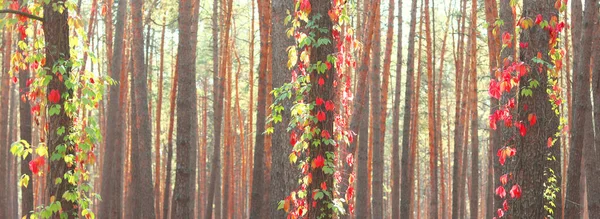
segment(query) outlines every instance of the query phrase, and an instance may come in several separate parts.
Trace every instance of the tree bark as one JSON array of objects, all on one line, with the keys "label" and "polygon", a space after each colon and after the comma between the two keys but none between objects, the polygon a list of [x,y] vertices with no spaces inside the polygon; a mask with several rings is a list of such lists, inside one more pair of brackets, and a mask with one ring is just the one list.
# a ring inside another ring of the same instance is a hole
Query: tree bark
[{"label": "tree bark", "polygon": [[373,37],[373,42],[371,62],[371,70],[370,74],[371,78],[370,84],[371,92],[372,122],[373,126],[371,135],[373,139],[372,150],[373,155],[372,160],[372,208],[372,218],[383,218],[383,185],[384,163],[384,138],[385,134],[382,131],[381,117],[382,113],[381,94],[381,76],[381,25],[380,4],[374,4],[375,22],[373,25],[374,30]]},{"label": "tree bark", "polygon": [[270,15],[270,2],[266,0],[257,0],[259,7],[259,14],[260,44],[259,79],[257,99],[257,112],[254,157],[254,167],[252,177],[252,187],[251,202],[250,206],[251,212],[250,218],[266,218],[267,212],[266,211],[267,203],[263,203],[265,202],[266,189],[262,182],[264,180],[266,167],[265,160],[265,136],[263,136],[265,129],[266,107],[266,102],[268,93],[267,88],[267,68],[269,49]]},{"label": "tree bark", "polygon": [[[396,70],[396,76],[392,117],[392,165],[391,169],[392,181],[391,195],[392,203],[392,218],[400,218],[400,146],[400,132],[399,128],[400,112],[401,82],[401,73],[403,60],[402,53],[402,4],[402,0],[399,0],[399,4],[398,9],[399,13],[398,20],[399,27],[397,37],[398,44]],[[388,21],[391,29],[393,26],[393,22]],[[390,7],[393,8],[392,6],[393,0],[390,3]]]},{"label": "tree bark", "polygon": [[[592,51],[590,46],[581,46],[583,45],[592,45],[592,36],[594,32],[597,10],[596,1],[586,0],[585,8],[580,35],[574,35],[573,38],[579,38],[578,44],[581,50],[573,53],[579,55],[574,57],[574,66],[577,67],[573,73],[574,77],[573,84],[573,109],[572,114],[574,119],[571,129],[571,145],[569,149],[569,167],[567,170],[567,176],[569,181],[567,191],[566,198],[565,215],[574,218],[580,218],[583,214],[583,198],[581,186],[582,162],[583,150],[585,145],[593,144],[594,133],[592,125],[592,109],[590,91],[590,68]],[[591,159],[585,159],[585,168],[587,176],[592,172],[587,172]],[[593,154],[593,150],[585,154]],[[580,6],[577,6],[572,9],[574,10]],[[589,156],[594,160],[593,156]]]},{"label": "tree bark", "polygon": [[[4,43],[3,65],[3,69],[0,73],[0,178],[2,178],[0,181],[0,204],[0,218],[6,218],[10,217],[8,210],[9,208],[8,198],[10,194],[9,193],[7,187],[9,173],[7,163],[10,147],[8,143],[8,118],[9,114],[8,109],[10,80],[9,75],[11,55],[12,53],[12,35],[11,31],[4,31],[3,41]],[[6,17],[10,19],[10,14]]]},{"label": "tree bark", "polygon": [[425,0],[424,8],[426,44],[427,85],[428,119],[429,158],[429,167],[430,181],[429,186],[430,186],[429,211],[429,218],[438,218],[438,179],[437,175],[438,171],[437,164],[438,166],[438,160],[436,140],[436,131],[434,103],[435,99],[435,94],[434,79],[432,42],[429,6],[429,0]]},{"label": "tree bark", "polygon": [[[516,147],[517,153],[515,161],[515,179],[523,191],[520,199],[514,203],[512,214],[525,218],[542,218],[548,214],[543,206],[548,202],[544,197],[544,186],[548,177],[545,173],[551,168],[556,175],[560,176],[560,160],[560,152],[558,147],[553,147],[549,149],[539,149],[542,147],[531,147],[531,145],[546,145],[548,138],[558,131],[559,119],[555,114],[546,91],[548,82],[545,69],[540,69],[532,67],[528,73],[519,80],[526,81],[536,77],[539,82],[539,87],[531,89],[534,95],[529,97],[525,96],[519,98],[519,109],[518,120],[527,121],[530,113],[536,113],[538,121],[538,125],[530,126],[524,121],[528,133],[524,136],[517,136]],[[550,37],[547,31],[539,26],[535,26],[521,32],[521,42],[529,42],[528,48],[520,49],[520,60],[532,66],[538,66],[530,60],[540,54],[543,60],[550,60],[548,54]],[[535,17],[539,14],[545,19],[549,19],[558,13],[553,6],[554,1],[548,0],[528,0],[523,2],[523,17]],[[557,205],[556,209],[560,209],[560,199],[558,195],[553,201]],[[547,161],[547,153],[557,157],[555,161]],[[527,87],[526,83],[521,83],[520,88]],[[559,177],[556,184],[561,185]],[[523,109],[526,104],[529,109]]]},{"label": "tree bark", "polygon": [[[119,219],[123,217],[123,207],[121,203],[123,202],[123,173],[125,140],[126,136],[125,129],[125,125],[121,121],[125,121],[123,113],[124,105],[124,97],[128,91],[122,86],[128,83],[126,77],[121,77],[128,72],[122,70],[124,48],[123,39],[125,28],[125,20],[127,9],[127,0],[119,0],[116,19],[114,47],[109,47],[111,49],[109,73],[111,78],[115,80],[119,80],[121,85],[117,86],[111,86],[108,88],[107,127],[115,127],[107,130],[106,135],[105,153],[104,157],[109,159],[103,159],[101,196],[103,200],[100,204],[100,209],[97,216],[101,219]],[[112,42],[112,30],[108,30],[111,34],[107,34],[107,40]],[[112,19],[109,19],[110,25],[112,28]],[[106,7],[112,7],[112,4]]]},{"label": "tree bark", "polygon": [[412,118],[411,107],[411,101],[413,97],[414,76],[414,63],[415,59],[414,54],[415,50],[414,43],[416,25],[417,0],[413,0],[411,8],[411,17],[409,34],[408,39],[407,67],[405,97],[403,122],[402,147],[402,153],[401,160],[402,168],[401,172],[402,187],[401,192],[400,215],[412,215],[411,206],[411,195],[414,182],[410,178],[409,172],[413,172],[409,168],[410,134],[412,130],[410,126]]},{"label": "tree bark", "polygon": [[[280,103],[285,109],[280,113],[282,120],[273,125],[274,130],[278,130],[272,134],[271,142],[272,146],[272,159],[270,195],[270,199],[269,204],[273,206],[288,195],[295,185],[295,168],[289,162],[288,156],[290,152],[289,148],[294,145],[289,146],[289,135],[286,131],[290,120],[291,99],[285,98]],[[287,27],[284,24],[284,20],[287,15],[287,11],[293,11],[294,6],[292,2],[283,0],[274,0],[272,3],[272,47],[273,79],[273,88],[278,88],[291,81],[291,75],[290,70],[286,68],[287,64],[287,48],[295,43],[293,38],[288,38],[286,34]],[[279,210],[275,207],[270,207],[269,218],[285,218],[287,212]]]},{"label": "tree bark", "polygon": [[[593,68],[592,83],[593,101],[594,107],[593,111],[595,126],[595,133],[596,133],[593,144],[588,145],[595,145],[596,149],[595,153],[595,157],[592,157],[591,151],[588,159],[594,162],[590,167],[590,171],[586,171],[586,176],[598,176],[600,173],[600,164],[597,162],[600,155],[598,148],[600,144],[600,123],[598,118],[600,118],[600,45],[600,24],[596,20],[593,46],[593,61],[594,59]],[[600,189],[596,186],[600,180],[596,177],[587,177],[587,200],[588,204],[589,218],[594,218],[600,216]]]},{"label": "tree bark", "polygon": [[133,113],[135,115],[134,132],[137,132],[137,139],[132,139],[132,153],[131,162],[132,192],[133,200],[131,208],[133,216],[143,218],[155,218],[154,199],[152,180],[151,159],[151,151],[152,147],[151,140],[151,124],[148,106],[147,75],[146,66],[144,60],[144,50],[142,12],[143,1],[139,0],[131,0],[132,23],[133,41],[132,47],[133,73],[133,84],[135,97],[133,101],[136,107]]},{"label": "tree bark", "polygon": [[477,219],[479,210],[479,140],[478,131],[479,127],[478,118],[478,98],[477,85],[478,81],[477,74],[477,37],[476,39],[477,31],[477,0],[472,1],[471,21],[470,28],[471,28],[470,39],[470,51],[471,55],[470,62],[470,82],[471,88],[470,97],[471,111],[470,109],[471,121],[470,127],[471,129],[471,177],[470,181],[472,190],[469,190],[470,216],[471,219]]},{"label": "tree bark", "polygon": [[[64,7],[63,3],[56,0],[51,0],[49,4],[44,4],[44,20],[43,27],[46,45],[46,61],[45,68],[51,68],[63,61],[70,59],[69,35],[68,14],[67,8],[61,13],[52,9],[52,5],[56,4]],[[74,147],[62,136],[57,134],[57,130],[63,126],[66,130],[70,130],[72,126],[72,121],[66,113],[64,107],[66,100],[62,96],[57,103],[49,104],[48,108],[56,104],[60,105],[61,109],[59,113],[48,117],[48,130],[46,140],[49,151],[55,151],[58,146],[63,145],[67,145],[67,149],[65,153],[74,155]],[[65,180],[58,184],[52,183],[47,184],[47,197],[57,197],[57,200],[61,202],[62,212],[69,218],[74,218],[77,213],[77,209],[74,203],[62,198],[64,193],[74,189],[74,186]],[[66,162],[59,160],[57,161],[49,161],[50,170],[46,176],[47,182],[53,182],[57,178],[62,178],[65,173],[74,170],[74,166],[68,166]],[[48,85],[46,95],[49,95],[53,90],[58,91],[61,95],[73,95],[72,90],[68,89],[64,83],[59,78],[57,74],[49,73],[52,79]],[[66,66],[65,74],[61,76],[68,79],[71,68]],[[51,217],[55,219],[61,218],[57,213]]]}]

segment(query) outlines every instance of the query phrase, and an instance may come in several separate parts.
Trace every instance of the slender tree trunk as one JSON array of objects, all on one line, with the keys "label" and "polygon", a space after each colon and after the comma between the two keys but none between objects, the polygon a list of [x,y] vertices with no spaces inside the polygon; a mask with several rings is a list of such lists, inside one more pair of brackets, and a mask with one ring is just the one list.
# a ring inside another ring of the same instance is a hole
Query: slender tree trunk
[{"label": "slender tree trunk", "polygon": [[[285,98],[280,104],[285,108],[281,113],[281,121],[273,125],[274,130],[279,130],[272,134],[271,142],[272,146],[271,186],[269,188],[270,193],[269,197],[270,199],[269,204],[276,207],[270,207],[269,218],[285,218],[286,212],[281,210],[277,210],[275,203],[276,203],[288,196],[295,184],[294,176],[295,168],[289,162],[288,156],[293,145],[289,145],[289,135],[286,131],[290,120],[291,99]],[[274,0],[272,3],[272,54],[273,72],[273,88],[278,88],[291,81],[291,76],[290,71],[287,67],[287,48],[295,43],[293,38],[288,38],[286,34],[287,27],[284,24],[284,20],[287,15],[287,11],[293,11],[294,6],[292,2],[283,0]]]},{"label": "slender tree trunk", "polygon": [[[599,120],[600,116],[600,33],[600,24],[596,21],[593,47],[593,58],[594,62],[593,64],[592,87],[594,109],[593,109],[595,133],[596,133],[593,144],[588,145],[596,145],[595,157],[588,156],[593,163],[589,167],[591,171],[586,171],[586,176],[598,176],[600,173],[600,165],[598,161],[600,154],[598,150],[600,143],[600,124]],[[599,181],[597,177],[587,177],[587,198],[589,214],[589,218],[594,218],[600,216],[600,190],[593,185],[598,185]]]},{"label": "slender tree trunk", "polygon": [[408,41],[407,65],[406,82],[403,123],[402,146],[402,154],[401,159],[402,169],[401,178],[402,182],[400,210],[400,215],[412,215],[411,206],[411,195],[414,181],[410,180],[410,172],[411,172],[409,163],[411,163],[409,156],[410,146],[410,134],[411,130],[410,126],[412,118],[411,107],[411,101],[413,97],[414,76],[414,64],[415,60],[414,53],[415,52],[414,43],[416,23],[417,0],[413,0],[411,8],[411,17]]},{"label": "slender tree trunk", "polygon": [[[11,31],[4,31],[3,42],[4,42],[3,66],[2,72],[0,72],[0,179],[0,188],[2,188],[0,191],[0,218],[6,218],[10,217],[8,210],[9,208],[8,198],[10,194],[9,193],[7,187],[9,173],[8,171],[7,162],[9,154],[8,133],[8,119],[9,113],[8,111],[10,79],[9,75],[11,55],[12,53],[12,35]],[[7,15],[8,20],[13,16]]]},{"label": "slender tree trunk", "polygon": [[270,2],[265,0],[258,0],[259,10],[260,26],[259,24],[261,45],[259,68],[259,81],[257,99],[257,113],[254,156],[254,167],[252,177],[251,212],[250,218],[266,218],[266,207],[265,198],[267,187],[266,189],[262,182],[264,180],[266,165],[264,161],[265,159],[265,136],[262,135],[265,130],[266,107],[266,103],[268,92],[266,88],[267,86],[267,68],[269,44],[268,40],[270,29]]},{"label": "slender tree trunk", "polygon": [[[127,77],[122,77],[128,74],[123,70],[124,44],[123,44],[125,25],[125,19],[127,8],[127,0],[122,0],[118,2],[117,21],[115,29],[115,34],[114,49],[111,48],[109,75],[115,80],[120,79],[120,87],[114,86],[109,87],[108,92],[107,126],[112,128],[108,129],[106,136],[105,153],[104,157],[109,159],[103,159],[103,164],[101,196],[103,200],[100,205],[100,209],[97,216],[101,219],[118,219],[122,218],[123,186],[123,174],[125,137],[125,125],[120,121],[124,121],[124,115],[125,96],[128,90],[123,86],[127,84]],[[112,41],[112,30],[109,30],[110,34],[107,34],[107,41]],[[112,19],[108,19],[107,23],[112,27]],[[112,4],[106,7],[112,7]]]},{"label": "slender tree trunk", "polygon": [[135,95],[134,99],[136,110],[132,111],[135,116],[134,132],[137,132],[138,139],[133,139],[132,146],[132,155],[131,159],[132,167],[131,171],[132,183],[132,196],[134,196],[131,208],[135,217],[148,218],[155,218],[154,203],[154,198],[152,180],[152,175],[151,164],[151,121],[147,119],[150,118],[148,106],[147,77],[146,65],[144,63],[144,53],[142,13],[142,6],[143,4],[141,0],[131,0],[132,23],[133,41],[132,49],[133,63],[133,76],[135,79],[133,84]]},{"label": "slender tree trunk", "polygon": [[[579,67],[574,72],[573,88],[574,93],[573,100],[574,107],[572,113],[574,120],[571,129],[571,146],[569,152],[569,167],[567,171],[569,181],[566,199],[571,201],[566,202],[565,213],[568,217],[579,218],[583,212],[583,208],[581,208],[583,201],[582,188],[581,190],[582,158],[584,145],[588,145],[593,144],[593,139],[594,133],[592,125],[592,109],[590,93],[590,68],[592,51],[590,46],[580,46],[583,45],[592,45],[592,34],[594,33],[597,10],[596,1],[586,0],[585,10],[582,22],[582,30],[579,35],[574,35],[574,38],[579,38],[578,43],[581,49],[576,52],[578,56],[574,56],[574,66]],[[591,165],[590,159],[585,159],[586,172],[590,177],[588,170],[588,164]],[[586,154],[593,154],[593,150]],[[594,160],[593,156],[589,156]]]},{"label": "slender tree trunk", "polygon": [[471,55],[470,62],[470,82],[471,88],[470,97],[471,111],[470,109],[471,121],[470,127],[471,129],[471,179],[470,177],[471,190],[469,190],[470,216],[471,219],[477,219],[479,210],[479,156],[479,140],[478,131],[479,127],[478,120],[478,112],[477,105],[478,101],[477,94],[477,85],[478,81],[477,74],[477,40],[476,36],[477,32],[477,0],[473,0],[471,10],[471,22],[470,26],[471,30],[470,37],[470,51]]},{"label": "slender tree trunk", "polygon": [[[396,72],[396,77],[394,95],[394,100],[392,112],[393,121],[392,122],[392,166],[391,170],[392,180],[391,196],[392,202],[392,218],[400,218],[400,146],[400,133],[399,129],[400,111],[401,83],[401,69],[403,60],[402,53],[402,4],[403,0],[399,0],[399,4],[398,11],[399,11],[398,22],[399,26],[397,38],[398,42]],[[393,23],[389,21],[391,29]]]},{"label": "slender tree trunk", "polygon": [[155,136],[155,140],[154,144],[155,148],[155,184],[154,193],[156,198],[155,202],[156,212],[156,218],[162,218],[162,214],[163,214],[161,206],[161,182],[160,177],[162,176],[161,171],[161,155],[160,151],[161,141],[161,124],[162,110],[163,88],[164,78],[163,80],[164,70],[164,45],[165,41],[166,19],[166,11],[163,17],[163,24],[161,34],[160,56],[158,90],[157,96],[158,94],[155,122],[156,120]]},{"label": "slender tree trunk", "polygon": [[197,24],[194,23],[195,4],[190,0],[181,0],[179,6],[179,16],[178,20],[179,28],[179,40],[177,56],[177,70],[179,73],[176,103],[177,107],[177,156],[176,181],[174,191],[174,197],[171,218],[189,218],[194,216],[194,198],[192,198],[195,190],[195,167],[196,155],[195,150],[197,146],[197,114],[196,95],[197,95],[195,66],[196,58],[196,49],[195,41],[191,39],[198,37],[192,34],[192,26]]},{"label": "slender tree trunk", "polygon": [[437,166],[438,164],[437,146],[435,140],[436,130],[434,106],[435,96],[435,91],[433,73],[433,58],[431,32],[429,5],[429,0],[425,0],[424,10],[426,39],[426,53],[427,82],[428,88],[427,92],[428,112],[428,121],[429,155],[430,183],[429,183],[431,195],[429,199],[430,203],[428,203],[430,207],[429,212],[429,218],[438,218],[438,180],[437,176],[438,170]]},{"label": "slender tree trunk", "polygon": [[381,122],[380,116],[382,115],[381,92],[381,23],[380,6],[378,2],[374,8],[375,14],[375,22],[373,25],[374,30],[373,37],[373,41],[371,67],[371,92],[372,122],[373,126],[371,135],[373,139],[372,150],[373,155],[372,160],[372,200],[372,218],[383,218],[383,192],[384,150],[383,144],[384,140],[380,122]]},{"label": "slender tree trunk", "polygon": [[[44,5],[44,21],[43,25],[46,47],[46,62],[44,68],[51,68],[63,61],[70,59],[69,35],[68,14],[67,8],[61,13],[52,9],[52,5],[59,5],[64,7],[63,3],[56,0],[51,0],[50,3]],[[59,113],[48,117],[47,123],[48,127],[46,142],[48,147],[48,151],[55,151],[59,145],[67,145],[68,143],[63,136],[57,134],[57,130],[62,127],[66,130],[70,130],[72,126],[72,121],[63,109]],[[62,212],[67,214],[69,218],[75,218],[73,214],[78,215],[74,203],[62,198],[64,193],[75,188],[73,185],[64,180],[60,183],[48,183],[47,197],[58,197],[57,201],[61,201]],[[74,166],[69,166],[61,160],[56,161],[49,161],[50,170],[46,176],[47,181],[54,182],[56,178],[63,177],[66,172],[74,170]],[[59,92],[62,96],[63,94],[73,95],[72,90],[68,89],[56,74],[49,74],[52,78],[47,87],[47,96],[54,90]],[[60,108],[64,109],[65,98],[61,98],[57,103],[49,104],[48,108],[56,104],[63,106]],[[66,67],[66,72],[62,77],[69,78],[70,67]],[[65,152],[67,155],[74,154],[74,149],[69,149]],[[56,219],[61,217],[57,214],[51,217]]]}]

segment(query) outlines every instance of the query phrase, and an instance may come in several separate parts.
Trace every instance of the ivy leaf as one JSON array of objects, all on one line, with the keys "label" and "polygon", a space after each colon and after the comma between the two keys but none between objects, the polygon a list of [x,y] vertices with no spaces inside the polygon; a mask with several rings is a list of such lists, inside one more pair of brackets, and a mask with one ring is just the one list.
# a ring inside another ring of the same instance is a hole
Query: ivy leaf
[{"label": "ivy leaf", "polygon": [[27,174],[23,174],[21,177],[21,179],[19,181],[19,186],[27,188],[29,183],[30,178]]}]

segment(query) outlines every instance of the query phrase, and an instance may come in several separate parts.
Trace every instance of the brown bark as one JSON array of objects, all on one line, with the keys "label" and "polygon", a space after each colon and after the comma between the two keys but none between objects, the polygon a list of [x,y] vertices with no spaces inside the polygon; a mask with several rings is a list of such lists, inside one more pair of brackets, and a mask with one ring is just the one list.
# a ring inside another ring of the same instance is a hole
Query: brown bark
[{"label": "brown bark", "polygon": [[[125,102],[125,96],[128,90],[124,87],[128,84],[126,71],[122,71],[123,65],[124,44],[123,44],[125,25],[125,19],[127,7],[127,0],[123,0],[118,2],[118,7],[116,19],[115,35],[114,48],[110,47],[109,61],[110,65],[109,70],[109,76],[115,80],[120,80],[120,87],[111,85],[108,89],[107,127],[116,127],[108,129],[105,138],[105,157],[111,160],[103,159],[102,186],[100,194],[103,200],[100,205],[100,209],[97,216],[101,219],[117,219],[122,218],[123,207],[121,203],[123,202],[123,174],[125,138],[126,139],[125,126],[122,121],[126,121],[124,116]],[[112,30],[108,30],[107,40],[112,47]],[[107,22],[112,28],[112,19],[107,18]],[[107,9],[107,13],[112,10]],[[112,5],[107,6],[109,9]]]},{"label": "brown bark", "polygon": [[8,177],[8,171],[7,162],[9,154],[8,131],[8,118],[9,114],[8,110],[10,81],[9,77],[10,63],[12,51],[12,35],[11,31],[4,31],[3,41],[4,43],[3,65],[2,72],[0,72],[0,178],[3,178],[0,181],[0,204],[0,218],[6,218],[10,217],[8,212],[9,206],[9,194],[7,189]]},{"label": "brown bark", "polygon": [[[43,27],[46,45],[46,59],[45,68],[51,68],[56,65],[62,60],[70,60],[69,36],[68,9],[61,13],[52,9],[53,4],[64,6],[63,3],[56,0],[52,0],[49,4],[44,4],[44,20]],[[57,130],[62,126],[66,130],[70,130],[72,126],[72,121],[66,113],[64,109],[65,100],[62,96],[58,102],[47,106],[51,107],[56,104],[61,105],[61,109],[59,113],[48,117],[48,124],[47,141],[48,151],[55,151],[59,145],[70,145],[65,139],[64,136],[57,135]],[[48,183],[47,197],[57,197],[57,201],[61,201],[62,211],[69,218],[74,218],[77,213],[74,203],[66,200],[62,198],[64,193],[73,189],[73,185],[64,180],[60,184]],[[57,161],[49,161],[50,170],[46,176],[48,182],[53,182],[57,178],[62,178],[64,174],[74,169],[74,166],[68,166],[66,162],[59,160]],[[52,90],[57,90],[61,95],[74,95],[59,78],[57,74],[49,73],[53,80],[48,84],[46,96],[50,94]],[[66,67],[66,70],[62,77],[69,78],[70,67]],[[70,154],[74,154],[74,148],[69,146],[65,153]],[[59,214],[55,214],[51,218],[60,218]]]},{"label": "brown bark", "polygon": [[471,122],[470,126],[471,132],[471,173],[470,184],[472,189],[469,190],[470,216],[471,219],[475,219],[479,218],[478,214],[479,210],[479,142],[478,130],[479,128],[477,102],[478,104],[477,91],[477,85],[478,81],[477,74],[477,41],[476,37],[477,33],[477,0],[473,0],[472,3],[470,31],[470,63],[470,83],[471,87],[470,96],[470,110]]},{"label": "brown bark", "polygon": [[[290,119],[290,113],[292,105],[291,99],[284,98],[280,104],[285,108],[281,113],[281,121],[273,125],[274,130],[278,130],[272,134],[271,142],[272,146],[272,154],[271,183],[269,189],[270,209],[269,218],[285,218],[286,212],[281,210],[277,210],[275,203],[277,203],[285,198],[293,188],[295,184],[294,172],[296,172],[295,168],[289,161],[288,156],[293,145],[289,145],[289,133],[286,132]],[[290,71],[287,67],[287,48],[295,43],[293,38],[288,38],[286,34],[287,27],[284,24],[284,20],[287,15],[287,11],[293,11],[294,6],[292,2],[283,0],[274,0],[272,3],[272,33],[271,31],[272,40],[273,88],[278,88],[291,81],[291,76]]]},{"label": "brown bark", "polygon": [[[213,157],[211,163],[212,164],[210,183],[208,189],[208,195],[206,205],[206,211],[204,218],[211,218],[213,214],[213,202],[215,198],[215,193],[219,191],[218,180],[220,172],[221,131],[223,112],[222,114],[224,88],[222,78],[222,74],[219,69],[219,56],[218,33],[219,29],[217,25],[217,19],[219,15],[218,6],[218,0],[214,0],[213,3],[212,26],[212,37],[213,85]],[[220,203],[216,201],[216,206],[215,215],[219,214],[220,206],[219,208]]]},{"label": "brown bark", "polygon": [[266,88],[268,84],[267,78],[268,70],[267,66],[269,57],[268,58],[270,23],[270,2],[265,0],[258,0],[259,10],[258,9],[260,22],[259,26],[260,32],[260,43],[259,80],[257,99],[257,115],[256,126],[254,155],[253,159],[254,167],[252,175],[252,187],[251,202],[250,206],[251,212],[250,218],[266,218],[267,211],[266,208],[265,197],[267,194],[266,189],[262,182],[264,180],[266,165],[264,161],[265,159],[265,136],[262,135],[265,130],[266,103],[268,92]]},{"label": "brown bark", "polygon": [[171,218],[189,218],[194,216],[194,209],[195,179],[196,173],[195,168],[197,141],[197,108],[196,99],[197,95],[195,66],[196,62],[196,41],[191,39],[198,37],[193,33],[194,18],[197,10],[192,0],[181,0],[179,6],[179,16],[178,20],[179,32],[179,40],[177,56],[177,70],[180,74],[178,79],[178,84],[176,101],[177,109],[177,138],[176,177]]},{"label": "brown bark", "polygon": [[[537,114],[538,124],[533,126],[527,126],[527,133],[525,137],[518,135],[516,144],[517,156],[515,160],[516,166],[515,179],[522,189],[522,196],[514,205],[512,214],[525,218],[539,218],[544,217],[549,213],[543,208],[547,202],[544,197],[544,184],[547,180],[548,169],[553,169],[555,176],[560,176],[560,147],[554,147],[542,149],[538,147],[531,147],[531,145],[546,145],[548,138],[558,131],[559,119],[552,108],[546,89],[548,84],[545,67],[540,68],[532,67],[526,76],[521,77],[521,81],[527,81],[533,78],[538,78],[539,87],[531,89],[534,95],[530,96],[519,97],[519,108],[527,105],[529,109],[519,111],[518,120],[527,121],[529,113]],[[543,60],[550,60],[548,53],[550,36],[541,26],[535,26],[521,32],[520,38],[522,42],[529,42],[529,47],[520,51],[520,59],[531,66],[538,66],[530,60],[540,54]],[[554,1],[548,0],[529,0],[523,2],[523,16],[534,17],[539,14],[545,19],[549,19],[558,13],[553,6]],[[556,209],[560,209],[560,195],[553,200],[557,205]],[[555,161],[547,161],[547,154],[557,157]],[[560,178],[558,178],[556,184],[560,186]],[[521,83],[520,88],[528,85]]]},{"label": "brown bark", "polygon": [[598,119],[600,116],[600,47],[600,25],[596,20],[593,46],[593,68],[592,83],[593,101],[594,107],[593,111],[595,127],[595,133],[596,133],[593,144],[591,142],[588,147],[592,145],[596,145],[595,157],[590,151],[590,155],[584,160],[590,160],[589,171],[586,169],[586,175],[591,177],[586,177],[587,181],[587,203],[589,215],[589,218],[594,218],[600,216],[600,190],[597,186],[600,180],[596,177],[600,172],[600,165],[599,161],[600,153],[597,148],[600,144],[600,123]]},{"label": "brown bark", "polygon": [[[583,45],[592,45],[592,34],[594,33],[597,10],[596,2],[587,0],[585,7],[586,9],[584,13],[580,35],[574,35],[574,37],[579,39],[578,43],[581,49],[573,53],[579,55],[574,57],[574,66],[578,67],[574,72],[573,89],[574,93],[573,100],[573,108],[572,115],[574,119],[571,129],[571,145],[569,151],[569,167],[567,170],[567,176],[569,180],[566,197],[567,200],[565,208],[565,213],[568,217],[579,218],[583,214],[582,202],[583,204],[581,184],[583,150],[587,150],[583,146],[593,144],[593,139],[594,133],[592,125],[592,109],[590,93],[590,68],[592,51],[590,46],[580,46]],[[586,158],[585,168],[587,176],[592,173],[588,171],[588,165],[592,165],[590,161],[595,159],[590,155],[591,160]],[[590,151],[586,155],[594,153]]]},{"label": "brown bark", "polygon": [[417,0],[413,0],[411,8],[411,17],[408,41],[406,84],[403,123],[402,146],[402,153],[401,160],[402,166],[407,168],[402,168],[401,178],[402,182],[400,210],[400,215],[412,215],[412,202],[411,195],[414,181],[410,179],[413,171],[410,168],[409,163],[412,163],[409,157],[409,150],[413,155],[409,145],[411,128],[410,126],[412,118],[416,118],[416,114],[406,112],[411,112],[411,101],[413,97],[414,76],[414,64],[415,60],[414,55],[415,50],[414,43],[416,24]]},{"label": "brown bark", "polygon": [[[255,1],[251,1],[251,6],[252,14],[250,34],[249,51],[249,76],[248,74],[249,82],[249,87],[250,87],[248,107],[249,116],[248,123],[248,148],[246,156],[247,158],[246,165],[247,169],[252,169],[253,165],[253,137],[252,139],[253,130],[254,100],[253,102],[254,92],[254,43],[255,35],[254,37],[255,29]],[[242,182],[244,182],[243,186],[244,190],[243,194],[245,197],[249,197],[252,190],[251,188],[252,176],[252,171],[246,170],[243,174],[248,178]],[[243,218],[248,218],[248,211],[250,208],[250,203],[249,198],[244,198],[243,210],[244,210]]]},{"label": "brown bark", "polygon": [[133,101],[136,107],[132,114],[135,115],[134,132],[137,132],[137,139],[132,139],[132,152],[131,163],[132,191],[131,195],[134,197],[130,209],[135,217],[146,218],[155,218],[154,201],[154,197],[152,181],[151,160],[151,124],[149,110],[146,106],[148,106],[147,74],[146,66],[144,62],[144,50],[142,14],[142,8],[143,2],[140,0],[132,0],[130,5],[131,7],[131,12],[133,39],[132,43],[133,77],[134,96]]},{"label": "brown bark", "polygon": [[[396,76],[392,114],[392,165],[391,169],[392,181],[391,195],[392,203],[392,218],[400,218],[400,144],[400,133],[399,129],[400,111],[401,83],[401,69],[403,60],[402,53],[402,14],[402,0],[399,0],[398,7],[399,12],[398,21],[399,26],[397,38],[398,42],[396,72]],[[391,32],[393,32],[393,20],[388,22],[390,26]],[[390,3],[390,8],[393,8],[393,0]]]},{"label": "brown bark", "polygon": [[428,122],[429,154],[429,164],[430,184],[429,182],[431,196],[429,199],[429,218],[438,218],[438,180],[437,176],[438,170],[437,166],[438,164],[437,146],[435,140],[436,130],[434,106],[435,96],[435,91],[433,73],[433,62],[431,30],[429,7],[429,0],[425,0],[424,7],[426,46],[426,59],[427,81]]},{"label": "brown bark", "polygon": [[371,120],[373,125],[371,135],[373,139],[372,150],[373,155],[371,159],[372,161],[372,177],[371,181],[372,185],[372,218],[383,218],[383,192],[384,150],[384,134],[382,131],[381,127],[385,125],[385,122],[381,123],[382,107],[381,100],[382,96],[381,91],[381,26],[380,4],[374,4],[375,18],[373,38],[373,42],[371,62],[371,68],[370,77],[371,75],[370,87],[372,92],[371,97],[372,116]]}]

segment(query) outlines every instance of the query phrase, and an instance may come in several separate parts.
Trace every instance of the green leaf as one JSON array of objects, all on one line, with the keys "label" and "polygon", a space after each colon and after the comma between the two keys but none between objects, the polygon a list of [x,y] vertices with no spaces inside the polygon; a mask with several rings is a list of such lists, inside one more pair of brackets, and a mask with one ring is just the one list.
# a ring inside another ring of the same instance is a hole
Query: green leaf
[{"label": "green leaf", "polygon": [[316,193],[314,197],[315,200],[319,200],[323,198],[324,196],[324,194],[320,191]]}]

